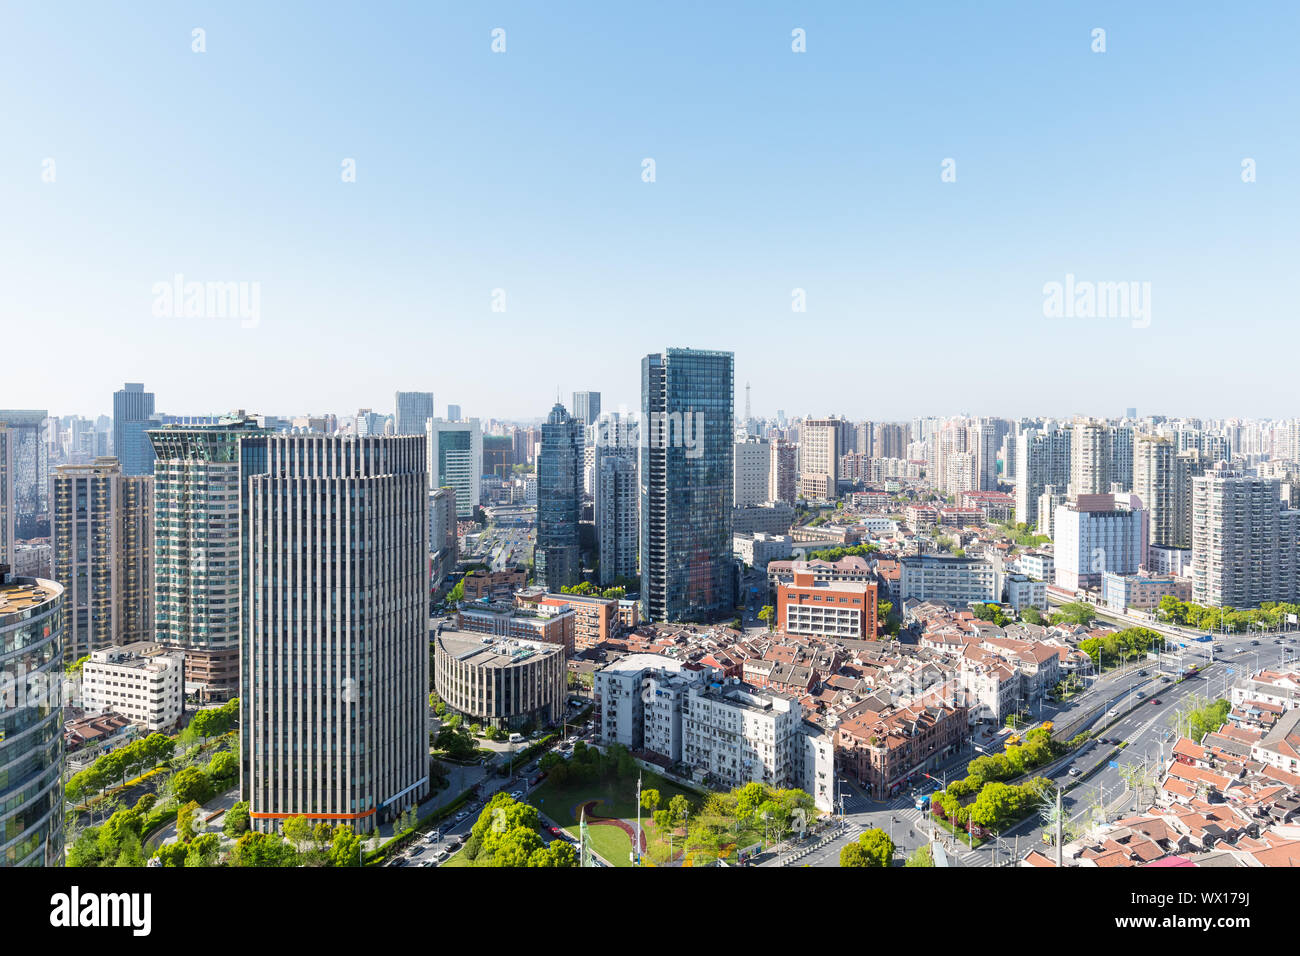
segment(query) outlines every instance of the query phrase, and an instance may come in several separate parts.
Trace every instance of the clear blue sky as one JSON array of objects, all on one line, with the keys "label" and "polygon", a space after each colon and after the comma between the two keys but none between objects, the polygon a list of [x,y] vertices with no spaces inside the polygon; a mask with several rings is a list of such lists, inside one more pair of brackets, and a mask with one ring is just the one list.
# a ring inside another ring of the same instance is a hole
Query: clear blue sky
[{"label": "clear blue sky", "polygon": [[[529,3],[324,4],[10,3],[0,17],[0,282],[4,337],[0,406],[47,407],[55,414],[107,412],[121,381],[144,381],[167,412],[191,414],[241,407],[276,414],[391,408],[394,389],[426,389],[478,416],[542,417],[559,390],[600,389],[608,407],[637,402],[640,356],[672,345],[735,350],[738,411],[749,380],[756,414],[838,413],[882,419],[932,413],[1122,413],[1295,415],[1300,196],[1300,5],[1293,3],[713,3]],[[1119,319],[1045,319],[1041,287],[1072,272],[1078,279],[1152,283],[1150,328]],[[152,287],[179,272],[189,280],[261,282],[261,322],[154,317]],[[1258,182],[1241,183],[1242,158],[1256,159]],[[807,290],[807,313],[790,312],[794,287]],[[490,52],[494,27],[506,29],[507,53]],[[207,53],[191,52],[192,28],[205,28]],[[793,28],[806,30],[807,53],[790,52]],[[1107,53],[1092,53],[1092,28],[1105,28]],[[341,161],[356,159],[357,183],[341,182]],[[655,158],[657,182],[641,182],[642,158]],[[940,182],[940,163],[955,158],[957,182]],[[506,290],[506,313],[490,311],[492,289]],[[56,182],[41,182],[44,159],[55,159]]]}]

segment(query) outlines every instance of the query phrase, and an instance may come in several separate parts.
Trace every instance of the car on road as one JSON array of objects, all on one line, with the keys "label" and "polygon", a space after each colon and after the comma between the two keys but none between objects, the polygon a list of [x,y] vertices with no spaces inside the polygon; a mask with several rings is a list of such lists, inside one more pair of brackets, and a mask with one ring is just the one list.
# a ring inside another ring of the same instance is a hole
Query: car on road
[{"label": "car on road", "polygon": [[565,832],[560,827],[556,826],[551,826],[547,828],[549,832],[553,835],[557,837],[561,837],[565,836]]},{"label": "car on road", "polygon": [[1138,676],[1144,676],[1142,677],[1148,676],[1148,672],[1145,670],[1139,670],[1138,672]]},{"label": "car on road", "polygon": [[438,850],[434,857],[435,862],[440,864],[450,857],[450,853],[446,848]]},{"label": "car on road", "polygon": [[1159,678],[1161,683],[1171,683],[1171,678],[1167,675],[1163,675]]},{"label": "car on road", "polygon": [[515,790],[511,792],[510,796],[517,801],[523,798],[523,790]]},{"label": "car on road", "polygon": [[1140,699],[1145,698],[1145,693],[1140,690],[1134,692],[1134,696]]},{"label": "car on road", "polygon": [[1250,646],[1259,646],[1260,642],[1257,640],[1253,640],[1250,642]]},{"label": "car on road", "polygon": [[1072,767],[1067,771],[1070,776],[1075,777],[1081,776],[1081,772],[1078,768]]},{"label": "car on road", "polygon": [[456,821],[460,821],[464,819],[468,816],[468,811],[462,810],[456,814],[454,818]]},{"label": "car on road", "polygon": [[1153,705],[1157,705],[1161,704],[1160,698],[1152,698],[1150,702]]}]

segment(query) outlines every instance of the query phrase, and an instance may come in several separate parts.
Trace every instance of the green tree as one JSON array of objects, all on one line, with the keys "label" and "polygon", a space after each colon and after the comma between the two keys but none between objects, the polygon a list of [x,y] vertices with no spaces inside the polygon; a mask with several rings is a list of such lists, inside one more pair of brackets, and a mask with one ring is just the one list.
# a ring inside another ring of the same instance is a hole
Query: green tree
[{"label": "green tree", "polygon": [[155,852],[154,857],[160,860],[163,867],[184,867],[190,849],[188,845],[180,842],[161,845]]},{"label": "green tree", "polygon": [[220,852],[220,837],[214,833],[207,833],[197,837],[189,844],[184,863],[185,867],[209,867],[215,864]]},{"label": "green tree", "polygon": [[201,804],[212,796],[212,787],[208,775],[202,770],[196,767],[186,767],[176,772],[171,779],[171,790],[173,795],[179,802],[184,803],[195,801]]},{"label": "green tree", "polygon": [[906,867],[935,867],[932,850],[928,844],[923,844],[916,849],[912,854],[907,857],[905,864]]},{"label": "green tree", "polygon": [[359,867],[361,863],[360,859],[361,837],[354,832],[353,826],[343,824],[334,830],[329,856],[331,865],[335,867]]},{"label": "green tree", "polygon": [[769,631],[774,628],[775,620],[775,608],[770,605],[764,605],[758,613],[758,619],[767,624]]},{"label": "green tree", "polygon": [[301,852],[306,845],[312,842],[313,834],[313,825],[305,816],[295,815],[284,820],[281,825],[281,830],[284,837],[294,847],[296,851]]},{"label": "green tree", "polygon": [[894,845],[887,832],[879,828],[874,828],[861,834],[858,841],[864,852],[867,861],[866,865],[873,867],[889,867],[894,851]]},{"label": "green tree", "polygon": [[250,823],[249,801],[238,801],[224,813],[223,826],[223,833],[232,839],[236,839],[249,829]]},{"label": "green tree", "polygon": [[190,801],[179,810],[177,816],[177,837],[182,842],[187,843],[192,840],[196,832],[196,817],[200,810],[200,805],[195,801]]},{"label": "green tree", "polygon": [[641,794],[641,806],[653,814],[660,804],[661,795],[658,789],[644,789]]}]

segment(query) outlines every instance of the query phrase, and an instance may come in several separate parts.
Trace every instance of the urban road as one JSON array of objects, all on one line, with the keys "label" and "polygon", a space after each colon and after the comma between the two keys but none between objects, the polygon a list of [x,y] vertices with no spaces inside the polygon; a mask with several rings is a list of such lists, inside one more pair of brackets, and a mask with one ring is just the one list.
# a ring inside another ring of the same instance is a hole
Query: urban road
[{"label": "urban road", "polygon": [[[1044,706],[1035,719],[1066,727],[1090,711],[1097,711],[1093,740],[1058,761],[1034,772],[1070,789],[1062,794],[1063,816],[1077,824],[1104,819],[1112,821],[1151,804],[1160,776],[1158,768],[1166,764],[1177,736],[1178,711],[1190,709],[1193,698],[1214,699],[1227,696],[1231,687],[1255,670],[1296,662],[1300,641],[1294,632],[1216,637],[1212,643],[1198,644],[1091,679],[1089,689],[1059,706]],[[765,866],[838,866],[841,848],[868,829],[881,828],[891,835],[899,859],[932,840],[932,828],[926,813],[915,808],[915,792],[905,792],[887,801],[872,799],[852,780],[840,779],[838,784],[843,803],[843,830],[788,846],[762,860]],[[1013,865],[1033,847],[1050,855],[1054,849],[1044,841],[1045,821],[1037,813],[972,849],[942,829],[934,831],[950,866]],[[980,743],[999,739],[977,736],[971,745],[929,772],[941,781],[961,778],[971,757],[1000,749]],[[1195,663],[1202,665],[1198,674],[1180,681],[1161,682],[1161,675],[1178,674]]]}]

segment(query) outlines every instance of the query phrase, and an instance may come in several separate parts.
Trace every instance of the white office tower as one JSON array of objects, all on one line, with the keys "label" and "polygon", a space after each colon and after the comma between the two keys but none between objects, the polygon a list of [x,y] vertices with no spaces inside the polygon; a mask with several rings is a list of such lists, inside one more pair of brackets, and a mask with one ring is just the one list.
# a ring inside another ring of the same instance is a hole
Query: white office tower
[{"label": "white office tower", "polygon": [[1069,429],[1061,427],[1055,422],[1049,420],[1040,427],[1027,427],[1022,429],[1017,438],[1017,450],[1015,519],[1033,529],[1041,524],[1038,508],[1039,500],[1049,484],[1059,492],[1068,486],[1070,479],[1071,455],[1071,434]]},{"label": "white office tower", "polygon": [[423,799],[428,793],[428,701],[429,499],[424,438],[418,436],[348,437],[301,434],[250,437],[241,441],[241,788],[257,830],[267,831],[288,817],[298,815],[367,832]]},{"label": "white office tower", "polygon": [[1300,537],[1300,511],[1289,508],[1280,496],[1281,488],[1279,480],[1251,477],[1223,468],[1193,479],[1192,559],[1193,601],[1201,605],[1255,608],[1262,602],[1295,602],[1300,596],[1300,569],[1297,565],[1297,542]]},{"label": "white office tower", "polygon": [[1069,496],[1108,494],[1110,490],[1111,476],[1111,441],[1109,429],[1103,420],[1076,418],[1071,425],[1071,468],[1069,486]]},{"label": "white office tower", "polygon": [[427,452],[428,456],[427,469],[432,488],[447,486],[455,488],[458,517],[465,519],[472,518],[476,507],[480,505],[480,479],[482,475],[483,443],[480,421],[476,418],[455,422],[434,418],[426,423]]},{"label": "white office tower", "polygon": [[1158,547],[1186,549],[1191,547],[1191,464],[1189,456],[1176,454],[1173,441],[1168,438],[1141,434],[1135,439],[1133,465],[1133,493],[1140,499],[1150,515],[1151,544]]},{"label": "white office tower", "polygon": [[397,435],[418,435],[424,433],[426,422],[434,416],[434,395],[430,392],[409,392],[397,391],[395,395],[395,426]]},{"label": "white office tower", "polygon": [[1056,585],[1072,590],[1100,587],[1104,574],[1108,572],[1123,575],[1135,574],[1146,562],[1149,537],[1147,513],[1134,498],[1118,501],[1113,494],[1080,495],[1056,508],[1053,541]]},{"label": "white office tower", "polygon": [[766,440],[751,437],[743,441],[735,443],[735,465],[734,482],[736,507],[761,504],[768,500],[771,446]]}]

